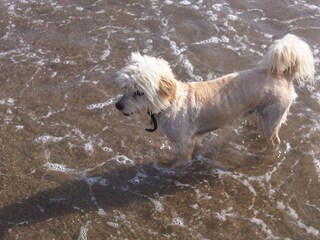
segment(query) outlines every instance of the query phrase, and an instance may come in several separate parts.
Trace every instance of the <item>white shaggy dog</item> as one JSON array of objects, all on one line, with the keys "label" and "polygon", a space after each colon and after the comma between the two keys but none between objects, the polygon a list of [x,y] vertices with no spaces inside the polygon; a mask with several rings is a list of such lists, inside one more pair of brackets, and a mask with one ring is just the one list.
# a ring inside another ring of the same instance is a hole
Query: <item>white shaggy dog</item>
[{"label": "white shaggy dog", "polygon": [[240,116],[245,116],[255,113],[258,117],[260,127],[266,140],[274,146],[280,144],[278,133],[281,124],[285,122],[287,113],[296,96],[293,84],[293,80],[300,82],[312,82],[315,73],[313,55],[308,45],[295,35],[289,34],[281,39],[276,41],[260,62],[252,69],[230,74],[211,81],[183,83],[176,79],[168,63],[163,59],[132,53],[127,62],[126,66],[119,71],[116,80],[126,92],[116,104],[117,109],[127,116],[138,112],[150,115],[154,125],[154,129],[145,129],[151,132],[157,130],[157,124],[172,143],[177,155],[177,166],[184,165],[190,159],[195,148],[200,146],[204,134],[219,128]]}]

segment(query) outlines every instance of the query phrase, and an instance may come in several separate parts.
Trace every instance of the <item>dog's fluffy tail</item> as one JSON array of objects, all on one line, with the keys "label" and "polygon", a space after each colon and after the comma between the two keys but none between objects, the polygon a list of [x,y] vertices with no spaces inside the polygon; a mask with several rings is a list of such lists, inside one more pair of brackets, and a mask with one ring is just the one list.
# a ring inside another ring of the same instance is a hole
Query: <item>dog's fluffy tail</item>
[{"label": "dog's fluffy tail", "polygon": [[308,44],[296,36],[291,34],[288,34],[282,38],[283,39],[278,40],[271,46],[269,50],[263,58],[258,65],[264,68],[267,68],[270,73],[275,76],[280,77],[284,77],[290,80],[295,80],[299,82],[313,82],[315,70],[314,65],[314,60],[312,52]]}]

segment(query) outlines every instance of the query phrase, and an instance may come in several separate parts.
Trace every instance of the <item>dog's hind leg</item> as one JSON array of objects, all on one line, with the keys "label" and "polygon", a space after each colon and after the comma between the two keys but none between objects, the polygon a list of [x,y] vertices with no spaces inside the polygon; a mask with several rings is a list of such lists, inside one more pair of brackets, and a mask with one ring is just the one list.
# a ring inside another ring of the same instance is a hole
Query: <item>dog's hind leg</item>
[{"label": "dog's hind leg", "polygon": [[285,103],[284,102],[279,100],[279,101],[272,102],[270,105],[266,105],[261,108],[258,110],[260,127],[261,127],[264,136],[266,140],[274,146],[278,146],[281,142],[278,133],[280,128],[283,122],[284,123],[285,122],[287,113],[291,104],[291,102]]}]

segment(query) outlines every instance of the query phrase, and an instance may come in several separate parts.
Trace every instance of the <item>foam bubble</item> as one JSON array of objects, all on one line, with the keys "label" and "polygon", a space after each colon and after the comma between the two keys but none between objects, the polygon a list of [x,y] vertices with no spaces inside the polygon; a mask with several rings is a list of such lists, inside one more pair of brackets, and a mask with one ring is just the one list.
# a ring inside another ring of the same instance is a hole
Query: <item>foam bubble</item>
[{"label": "foam bubble", "polygon": [[54,171],[66,173],[71,172],[75,171],[74,170],[66,167],[67,166],[63,164],[53,163],[48,162],[43,165],[50,171]]},{"label": "foam bubble", "polygon": [[226,36],[222,36],[219,38],[215,36],[214,36],[210,38],[205,40],[193,43],[193,45],[199,45],[212,44],[225,43],[229,43],[230,39]]},{"label": "foam bubble", "polygon": [[182,63],[183,63],[184,67],[188,70],[192,72],[194,70],[193,66],[189,60],[188,59],[184,59]]},{"label": "foam bubble", "polygon": [[105,61],[106,59],[110,54],[110,50],[108,49],[107,49],[103,51],[100,57],[101,61]]},{"label": "foam bubble", "polygon": [[292,208],[288,206],[288,213],[291,218],[295,220],[299,219],[298,218],[298,215],[296,211]]},{"label": "foam bubble", "polygon": [[106,211],[102,208],[99,208],[97,212],[98,215],[101,216],[107,216],[107,215]]},{"label": "foam bubble", "polygon": [[81,12],[85,9],[82,7],[81,7],[78,6],[77,5],[76,10]]},{"label": "foam bubble", "polygon": [[229,207],[229,208],[221,210],[221,212],[217,212],[216,215],[217,218],[222,221],[226,221],[227,219],[227,217],[233,217],[234,215],[234,213],[232,213],[233,208],[231,207]]},{"label": "foam bubble", "polygon": [[182,0],[184,1],[180,1],[180,4],[185,5],[191,5],[191,3],[187,0]]},{"label": "foam bubble", "polygon": [[119,224],[114,222],[107,222],[106,224],[111,227],[115,228],[119,228]]},{"label": "foam bubble", "polygon": [[12,98],[9,98],[5,99],[0,99],[0,104],[5,105],[13,106],[15,102],[16,101]]},{"label": "foam bubble", "polygon": [[114,160],[118,163],[122,165],[128,165],[132,166],[135,165],[135,162],[127,157],[123,155],[118,155],[112,158],[112,160]]},{"label": "foam bubble", "polygon": [[164,18],[162,18],[161,21],[161,25],[165,27],[168,25],[168,19]]},{"label": "foam bubble", "polygon": [[138,184],[144,181],[145,177],[146,179],[147,177],[146,173],[142,170],[140,170],[136,175],[135,177],[129,180],[128,181],[133,184]]},{"label": "foam bubble", "polygon": [[144,180],[139,179],[137,176],[133,178],[127,181],[129,181],[129,182],[135,185],[140,183],[140,182]]},{"label": "foam bubble", "polygon": [[320,160],[314,159],[314,163],[316,171],[318,178],[319,181],[320,179]]},{"label": "foam bubble", "polygon": [[94,147],[92,141],[85,143],[84,148],[84,149],[90,156],[94,151]]},{"label": "foam bubble", "polygon": [[115,98],[110,98],[112,99],[109,99],[105,102],[97,103],[89,105],[87,107],[88,110],[101,109],[114,103]]},{"label": "foam bubble", "polygon": [[154,206],[156,211],[158,212],[162,212],[164,209],[163,205],[160,201],[152,199],[150,199]]},{"label": "foam bubble", "polygon": [[88,229],[89,225],[90,223],[91,225],[91,221],[87,221],[87,223],[83,226],[80,228],[80,232],[79,235],[78,240],[87,240],[87,235],[89,228]]},{"label": "foam bubble", "polygon": [[227,18],[230,20],[234,20],[232,21],[238,20],[238,16],[234,15],[230,15],[232,14],[228,15]]},{"label": "foam bubble", "polygon": [[52,78],[54,78],[57,74],[57,72],[53,72],[50,76]]},{"label": "foam bubble", "polygon": [[16,125],[16,130],[19,131],[24,129],[24,126],[22,125]]},{"label": "foam bubble", "polygon": [[194,204],[190,205],[192,209],[196,209],[195,210],[199,209],[199,205],[197,204]]},{"label": "foam bubble", "polygon": [[102,186],[107,186],[109,182],[108,179],[102,178],[101,177],[98,181],[98,183]]},{"label": "foam bubble", "polygon": [[113,150],[111,148],[107,147],[102,147],[102,150],[105,152],[112,152]]},{"label": "foam bubble", "polygon": [[213,7],[211,8],[217,11],[220,12],[223,6],[222,4],[214,4],[210,7]]},{"label": "foam bubble", "polygon": [[183,219],[179,217],[176,217],[172,219],[171,225],[184,227],[185,226],[184,223]]},{"label": "foam bubble", "polygon": [[57,58],[53,60],[53,63],[60,63],[61,61],[61,59]]},{"label": "foam bubble", "polygon": [[99,182],[101,179],[101,177],[91,177],[83,176],[82,178],[84,179],[87,184],[91,186],[97,183],[99,183]]},{"label": "foam bubble", "polygon": [[153,164],[153,167],[162,174],[165,175],[174,175],[175,173],[175,171],[169,168],[165,168],[160,166],[161,165],[155,164]]},{"label": "foam bubble", "polygon": [[275,208],[279,209],[284,210],[286,207],[282,201],[278,201],[277,203],[277,207]]},{"label": "foam bubble", "polygon": [[44,135],[42,136],[41,136],[35,139],[35,140],[37,143],[41,143],[43,144],[49,142],[58,142],[64,139],[64,137],[57,137],[49,135]]}]

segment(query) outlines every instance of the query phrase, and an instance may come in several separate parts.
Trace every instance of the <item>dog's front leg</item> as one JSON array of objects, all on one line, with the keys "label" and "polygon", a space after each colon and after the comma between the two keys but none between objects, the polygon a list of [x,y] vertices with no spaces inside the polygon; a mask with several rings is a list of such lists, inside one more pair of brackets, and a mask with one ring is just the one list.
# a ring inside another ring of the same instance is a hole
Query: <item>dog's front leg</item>
[{"label": "dog's front leg", "polygon": [[177,143],[173,143],[176,154],[176,160],[172,166],[174,168],[183,169],[187,167],[188,166],[188,162],[191,160],[193,152],[195,148],[195,139],[191,139],[186,141],[186,139],[182,144],[181,142]]},{"label": "dog's front leg", "polygon": [[203,139],[204,135],[202,134],[200,135],[196,135],[195,138],[195,142],[194,153],[197,154],[203,147]]}]

